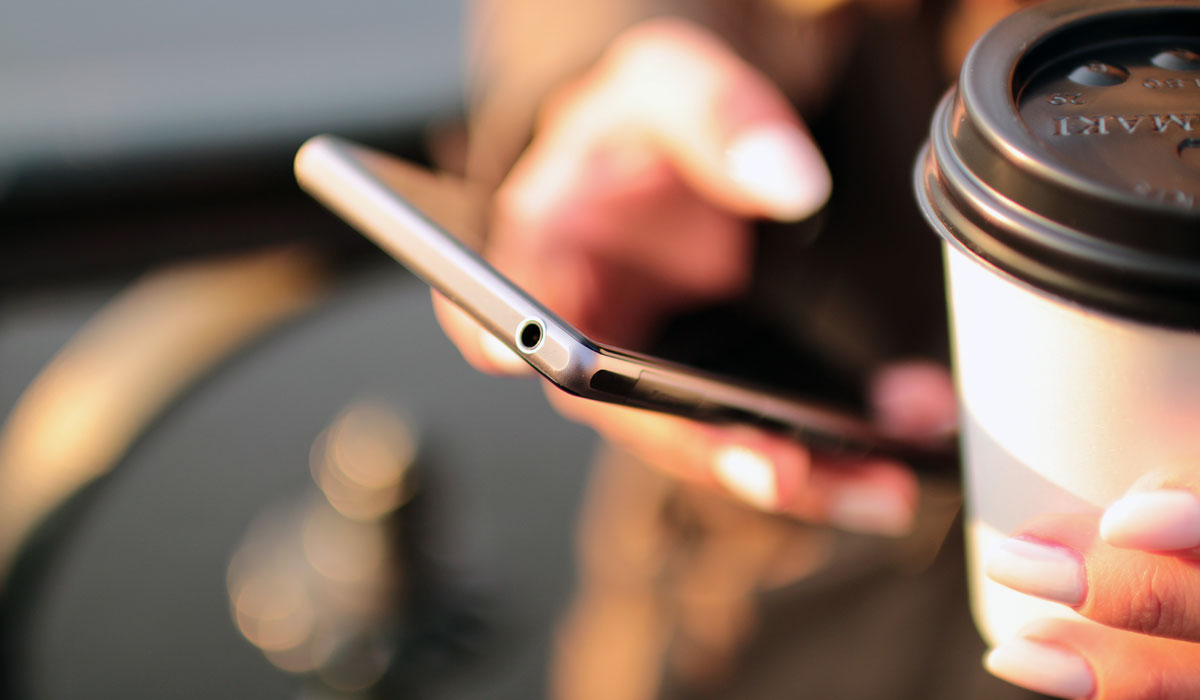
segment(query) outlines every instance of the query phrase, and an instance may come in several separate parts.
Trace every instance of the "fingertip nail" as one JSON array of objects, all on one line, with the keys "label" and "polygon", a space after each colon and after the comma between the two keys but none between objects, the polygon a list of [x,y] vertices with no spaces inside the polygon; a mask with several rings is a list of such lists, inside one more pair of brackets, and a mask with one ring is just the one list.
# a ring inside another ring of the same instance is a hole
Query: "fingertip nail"
[{"label": "fingertip nail", "polygon": [[495,337],[486,331],[480,331],[480,350],[484,357],[499,371],[509,374],[523,374],[530,371],[530,367],[517,353]]},{"label": "fingertip nail", "polygon": [[1102,516],[1099,530],[1102,539],[1115,547],[1167,551],[1200,547],[1200,500],[1192,493],[1183,489],[1173,490],[1164,489],[1130,494],[1113,503]]},{"label": "fingertip nail", "polygon": [[945,440],[958,432],[958,416],[953,394],[942,386],[945,370],[940,367],[921,365],[886,369],[873,380],[871,393],[877,421],[882,429],[890,435],[927,441]]},{"label": "fingertip nail", "polygon": [[1095,691],[1095,679],[1091,667],[1081,656],[1063,647],[1020,637],[1004,642],[987,654],[983,663],[989,672],[1004,680],[1030,690],[1061,698],[1089,698]]},{"label": "fingertip nail", "polygon": [[814,144],[795,126],[788,123],[754,127],[734,138],[726,152],[727,169],[730,176],[743,190],[761,204],[770,215],[780,220],[797,220],[807,217],[819,209],[830,196],[832,181],[826,163]]},{"label": "fingertip nail", "polygon": [[937,417],[931,420],[929,416],[911,411],[907,413],[898,412],[880,400],[877,422],[880,428],[885,434],[899,438],[931,443],[946,441],[956,436],[959,431],[959,423],[957,416]]},{"label": "fingertip nail", "polygon": [[1083,602],[1085,596],[1086,574],[1082,557],[1069,548],[1036,540],[1023,538],[1009,538],[993,550],[985,563],[985,570],[989,578],[1014,590],[1041,598],[1074,606]]},{"label": "fingertip nail", "polygon": [[831,524],[845,530],[863,533],[890,536],[902,536],[911,530],[915,515],[913,504],[893,487],[882,488],[871,485],[850,484],[832,492],[829,510],[829,520]]},{"label": "fingertip nail", "polygon": [[716,451],[713,468],[716,479],[729,491],[744,501],[760,509],[769,511],[777,509],[779,504],[779,485],[774,465],[761,453],[750,448],[742,446],[724,446]]}]

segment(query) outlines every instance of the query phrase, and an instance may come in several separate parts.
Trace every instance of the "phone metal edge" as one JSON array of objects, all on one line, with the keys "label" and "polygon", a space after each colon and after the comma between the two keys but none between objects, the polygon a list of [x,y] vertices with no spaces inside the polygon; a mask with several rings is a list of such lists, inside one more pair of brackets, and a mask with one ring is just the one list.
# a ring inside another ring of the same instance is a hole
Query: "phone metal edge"
[{"label": "phone metal edge", "polygon": [[[362,161],[382,155],[329,134],[311,138],[302,145],[295,158],[295,174],[302,189],[367,236],[425,282],[469,314],[487,330],[551,381],[576,386],[590,378],[596,352],[561,319],[509,282],[477,254],[428,219],[364,165]],[[525,321],[532,318],[542,320],[546,336],[534,352],[522,352],[517,336]]]},{"label": "phone metal edge", "polygon": [[[865,453],[880,450],[893,454],[925,453],[924,447],[884,437],[866,421],[833,409],[733,384],[697,371],[644,361],[636,355],[592,342],[505,278],[477,254],[425,216],[363,163],[372,159],[392,157],[328,134],[308,139],[296,154],[295,171],[300,187],[361,232],[483,325],[489,332],[563,390],[584,397],[694,417],[705,403],[718,414],[724,409],[735,411],[747,422],[771,425],[832,453]],[[518,334],[529,319],[540,320],[545,336],[535,349],[523,352]],[[592,381],[603,370],[624,377],[629,390],[624,393],[598,389]],[[684,397],[696,397],[697,406],[689,409],[680,401]],[[641,382],[657,385],[658,390],[635,389]]]}]

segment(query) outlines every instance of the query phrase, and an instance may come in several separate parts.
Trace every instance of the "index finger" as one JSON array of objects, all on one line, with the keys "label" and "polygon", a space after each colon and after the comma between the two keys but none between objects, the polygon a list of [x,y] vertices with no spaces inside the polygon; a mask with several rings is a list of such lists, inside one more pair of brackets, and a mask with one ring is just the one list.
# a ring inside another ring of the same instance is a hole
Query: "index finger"
[{"label": "index finger", "polygon": [[989,557],[986,568],[989,577],[1018,591],[1068,605],[1087,618],[1114,627],[1162,637],[1200,641],[1200,561],[1191,558],[1112,547],[1098,537],[1098,517],[1090,515],[1054,515],[1041,517],[1026,524]]},{"label": "index finger", "polygon": [[768,216],[784,220],[799,220],[818,210],[828,197],[833,184],[826,164],[806,129],[780,90],[715,36],[684,21],[658,18],[644,23],[620,36],[594,71],[545,110],[545,129],[538,137],[544,147],[569,150],[619,135],[644,140],[666,153],[688,183],[706,199],[744,216]]}]

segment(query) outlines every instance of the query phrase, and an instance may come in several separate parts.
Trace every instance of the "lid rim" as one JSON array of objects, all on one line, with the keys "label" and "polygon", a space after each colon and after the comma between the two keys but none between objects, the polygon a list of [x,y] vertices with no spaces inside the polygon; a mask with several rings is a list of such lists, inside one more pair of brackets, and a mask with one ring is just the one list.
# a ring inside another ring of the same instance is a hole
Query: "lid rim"
[{"label": "lid rim", "polygon": [[[1116,188],[1063,165],[1070,152],[1056,153],[1026,125],[1014,90],[1019,70],[1036,71],[1068,54],[1053,52],[1105,41],[1117,23],[1138,27],[1144,40],[1154,39],[1165,22],[1177,23],[1183,15],[1191,32],[1177,31],[1171,35],[1200,38],[1200,5],[1193,0],[1054,0],[1016,13],[995,26],[971,49],[956,87],[947,92],[934,115],[929,142],[922,151],[913,178],[923,215],[947,242],[1011,276],[1055,296],[1130,319],[1174,327],[1200,328],[1200,210],[1160,204]],[[1090,142],[1089,149],[1107,144]]]},{"label": "lid rim", "polygon": [[[1009,280],[1034,292],[1087,308],[1099,313],[1132,322],[1177,330],[1200,331],[1200,284],[1193,285],[1190,294],[1181,296],[1174,290],[1141,287],[1126,289],[1103,286],[1085,278],[1073,277],[1040,262],[1026,253],[1006,245],[1001,239],[964,235],[966,230],[976,226],[961,211],[942,202],[954,199],[943,187],[926,144],[920,152],[913,175],[919,208],[922,215],[946,245]],[[978,244],[981,240],[993,244],[982,248]]]}]

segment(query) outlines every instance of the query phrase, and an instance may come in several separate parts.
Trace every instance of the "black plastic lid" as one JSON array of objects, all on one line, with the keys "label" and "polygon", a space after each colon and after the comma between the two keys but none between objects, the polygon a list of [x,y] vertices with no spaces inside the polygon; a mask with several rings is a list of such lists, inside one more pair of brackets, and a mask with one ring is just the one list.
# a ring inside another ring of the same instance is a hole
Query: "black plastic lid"
[{"label": "black plastic lid", "polygon": [[1036,287],[1087,306],[1154,323],[1200,329],[1200,4],[1193,0],[1054,0],[1020,11],[996,25],[979,40],[964,63],[957,88],[947,95],[934,118],[929,145],[916,166],[917,192],[926,216],[947,240]]}]

